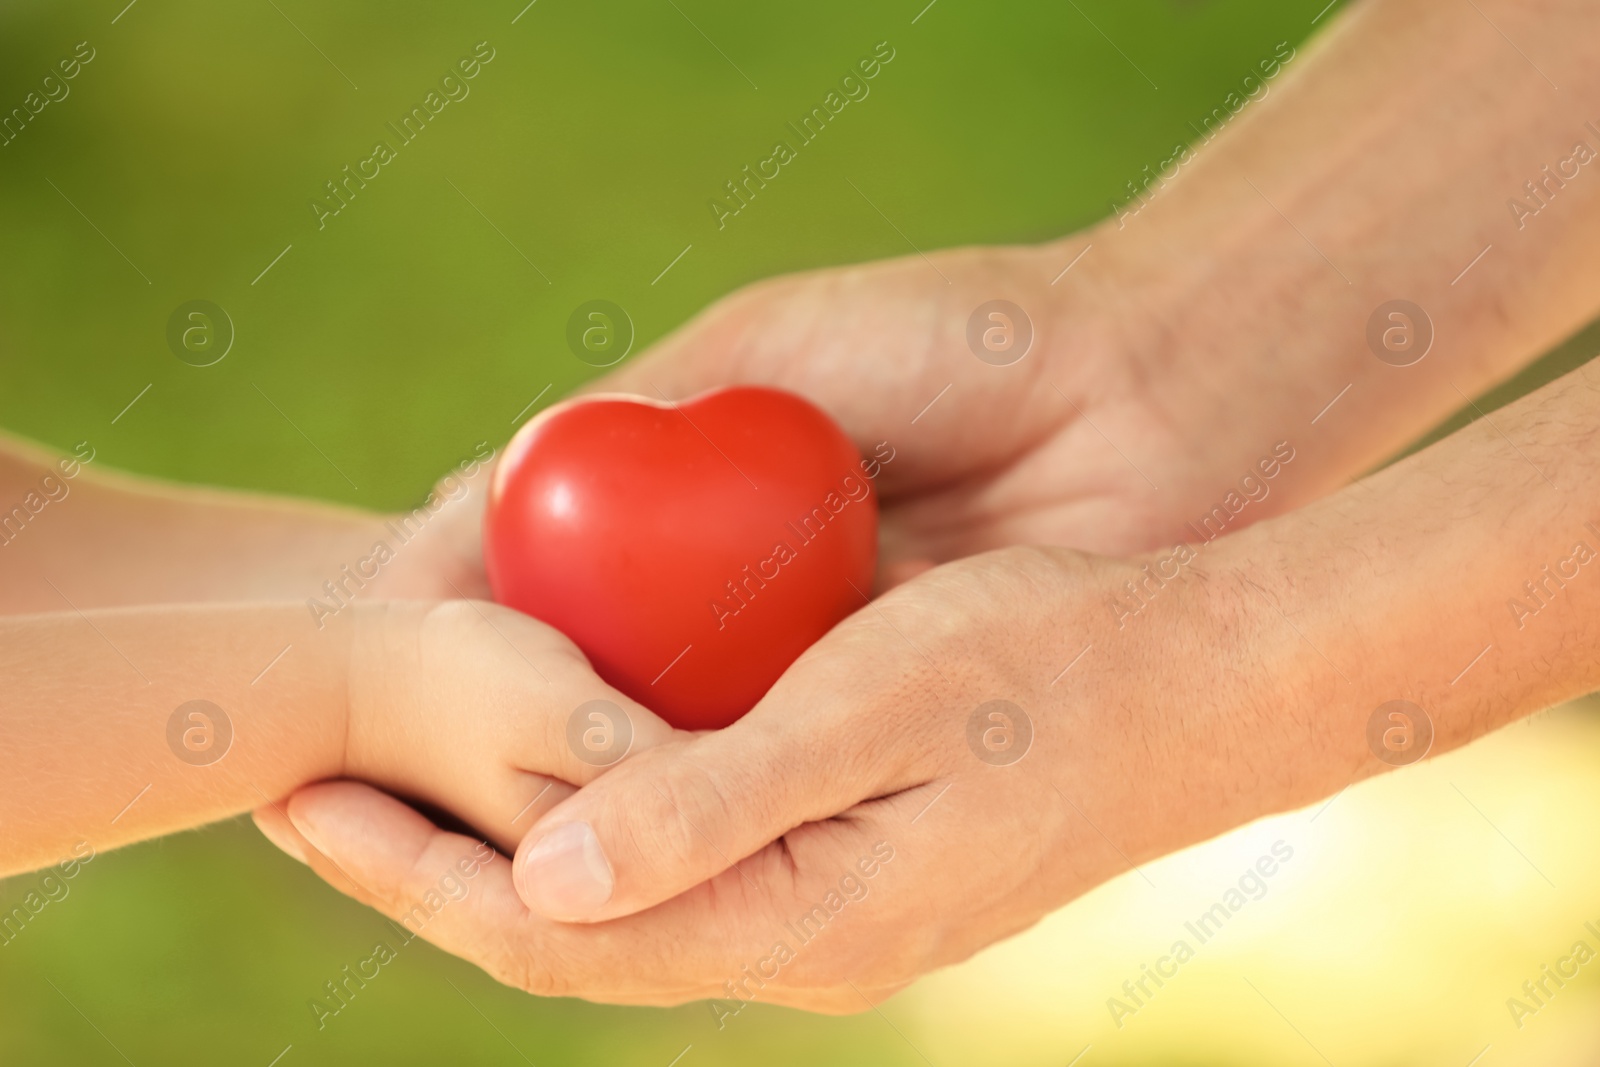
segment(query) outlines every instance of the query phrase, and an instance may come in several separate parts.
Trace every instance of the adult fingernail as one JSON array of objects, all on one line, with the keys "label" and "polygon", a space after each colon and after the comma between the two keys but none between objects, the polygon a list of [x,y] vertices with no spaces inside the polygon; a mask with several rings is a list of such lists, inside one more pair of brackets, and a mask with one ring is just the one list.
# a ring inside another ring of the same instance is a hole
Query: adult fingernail
[{"label": "adult fingernail", "polygon": [[292,858],[304,864],[309,862],[301,841],[295,832],[268,819],[256,818],[256,824],[261,833],[273,844]]},{"label": "adult fingernail", "polygon": [[550,918],[567,921],[589,918],[610,899],[614,884],[611,867],[591,826],[585,822],[570,822],[550,831],[529,850],[523,862],[521,881],[527,903]]},{"label": "adult fingernail", "polygon": [[[303,810],[299,810],[303,805],[291,805],[287,813],[291,824],[299,834],[311,847],[324,856],[339,854],[345,835],[337,819],[332,820],[332,834],[329,833],[329,827],[321,825],[309,818]],[[306,861],[302,854],[302,862]]]}]

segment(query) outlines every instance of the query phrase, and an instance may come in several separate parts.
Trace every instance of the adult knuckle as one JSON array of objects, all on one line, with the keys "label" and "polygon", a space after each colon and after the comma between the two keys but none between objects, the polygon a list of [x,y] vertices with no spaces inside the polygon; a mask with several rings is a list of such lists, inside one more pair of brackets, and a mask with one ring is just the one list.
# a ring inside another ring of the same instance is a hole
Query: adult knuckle
[{"label": "adult knuckle", "polygon": [[730,800],[715,775],[678,754],[650,762],[657,763],[645,777],[644,799],[659,808],[659,819],[638,819],[636,811],[616,810],[619,825],[627,828],[634,850],[646,859],[663,864],[685,864],[693,862],[705,847],[704,828],[730,808]]},{"label": "adult knuckle", "polygon": [[520,946],[506,943],[502,938],[491,950],[484,969],[498,981],[528,994],[544,998],[568,996],[567,982],[544,962]]},{"label": "adult knuckle", "polygon": [[438,602],[429,606],[424,615],[424,633],[430,633],[436,631],[457,631],[464,627],[470,627],[481,624],[477,603],[469,600],[453,599]]},{"label": "adult knuckle", "polygon": [[592,997],[595,990],[587,989],[581,976],[595,972],[583,956],[581,939],[568,939],[566,931],[538,919],[530,918],[509,928],[487,927],[480,930],[472,957],[484,971],[500,983],[534,996],[549,998],[579,996]]}]

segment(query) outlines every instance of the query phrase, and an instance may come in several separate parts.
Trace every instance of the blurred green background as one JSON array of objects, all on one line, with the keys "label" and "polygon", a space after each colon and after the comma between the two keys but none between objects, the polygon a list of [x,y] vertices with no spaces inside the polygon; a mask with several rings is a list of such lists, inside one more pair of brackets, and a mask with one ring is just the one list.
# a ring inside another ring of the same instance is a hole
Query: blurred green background
[{"label": "blurred green background", "polygon": [[[1082,0],[1062,5],[908,1],[759,6],[714,0],[473,4],[106,1],[69,5],[13,0],[0,11],[0,108],[16,107],[83,40],[96,56],[0,155],[0,426],[63,448],[89,438],[101,464],[186,480],[317,496],[378,509],[412,503],[478,440],[504,441],[517,415],[598,373],[566,349],[565,321],[579,303],[606,298],[628,309],[640,349],[720,294],[772,273],[966,243],[1040,240],[1093,221],[1281,41],[1302,42],[1327,0]],[[417,942],[320,1032],[306,1002],[389,930],[236,822],[99,857],[0,954],[0,1064],[344,1064],[349,1063],[726,1064],[1117,1063],[1453,1063],[1572,1062],[1600,1053],[1592,1022],[1600,986],[1588,972],[1518,1031],[1503,1002],[1600,917],[1592,830],[1600,799],[1596,715],[1575,706],[1349,793],[1328,809],[1272,819],[1148,868],[1153,884],[1122,878],[1028,934],[915,986],[874,1014],[837,1020],[756,1007],[719,1033],[704,1005],[645,1011],[530,999]],[[1116,1030],[1104,1000],[1172,939],[1172,928],[1280,836],[1304,861],[1154,1004]],[[896,58],[751,206],[719,232],[706,202],[883,40]],[[452,103],[321,231],[308,203],[381,137],[481,40],[495,50],[463,101]],[[197,298],[225,307],[237,336],[222,362],[199,369],[175,359],[164,338],[172,310]],[[1579,337],[1533,376],[1594,354],[1600,337]],[[0,884],[1,911],[37,884],[28,876]]]}]

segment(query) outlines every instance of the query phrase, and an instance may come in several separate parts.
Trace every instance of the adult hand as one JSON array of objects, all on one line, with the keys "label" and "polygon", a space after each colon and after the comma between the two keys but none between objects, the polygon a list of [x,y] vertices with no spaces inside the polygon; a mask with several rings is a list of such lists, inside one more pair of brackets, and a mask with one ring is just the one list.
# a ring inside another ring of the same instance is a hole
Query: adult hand
[{"label": "adult hand", "polygon": [[[1242,752],[1241,740],[1257,738],[1260,691],[1229,684],[1231,643],[1253,644],[1263,658],[1285,645],[1280,635],[1257,642],[1254,621],[1226,618],[1206,582],[1169,582],[1162,610],[1123,632],[1107,600],[1123,582],[1144,579],[1141,567],[1060,551],[1016,547],[941,566],[903,584],[842,624],[800,659],[750,714],[725,731],[671,739],[596,778],[546,816],[510,864],[496,859],[470,896],[419,931],[443,948],[472,958],[501,979],[539,993],[639,1004],[719,997],[723,1013],[753,998],[821,1011],[859,1011],[932,968],[963,958],[1135,863],[1218,831],[1239,819],[1239,782],[1258,781],[1291,738]],[[398,919],[472,841],[436,829],[414,812],[364,785],[310,787],[292,798],[288,813],[314,847],[310,863],[345,890]]]},{"label": "adult hand", "polygon": [[[1056,543],[1109,552],[1128,552],[1173,539],[1192,509],[1174,485],[1215,481],[1179,473],[1179,464],[1199,461],[1163,408],[1157,352],[1128,269],[1113,265],[1114,253],[1098,249],[1066,285],[1050,285],[1063,266],[1099,238],[1089,233],[1044,246],[951,251],[782,277],[753,285],[719,302],[643,356],[589,387],[675,400],[728,383],[773,385],[805,395],[838,419],[867,455],[886,440],[896,452],[880,479],[883,566],[891,584],[930,564],[1015,543]],[[996,298],[1011,302],[1011,308],[977,314]],[[975,348],[967,334],[976,313]]]}]

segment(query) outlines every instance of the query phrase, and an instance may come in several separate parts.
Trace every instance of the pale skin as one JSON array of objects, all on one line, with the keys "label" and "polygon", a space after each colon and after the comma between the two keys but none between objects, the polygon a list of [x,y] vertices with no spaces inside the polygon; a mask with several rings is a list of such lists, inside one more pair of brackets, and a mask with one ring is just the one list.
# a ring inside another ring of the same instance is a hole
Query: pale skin
[{"label": "pale skin", "polygon": [[[566,638],[520,614],[470,597],[487,591],[477,544],[486,464],[468,462],[442,479],[433,499],[441,506],[422,523],[411,515],[405,544],[393,530],[405,518],[269,498],[165,486],[96,469],[99,459],[69,464],[14,440],[0,454],[2,499],[50,501],[0,536],[0,671],[14,696],[0,716],[0,743],[13,772],[0,777],[0,821],[6,826],[0,876],[54,863],[83,841],[98,851],[276,803],[298,786],[331,777],[356,776],[452,813],[505,849],[589,772],[564,743],[564,715],[586,699],[609,698],[630,709],[642,747],[669,733],[665,724],[600,681]],[[380,540],[394,547],[393,557],[334,614],[313,613],[306,600],[334,603],[322,585],[367,558]],[[233,731],[232,744],[215,751],[227,727],[184,716],[173,742],[168,721],[180,706],[198,698],[220,707]]]},{"label": "pale skin", "polygon": [[[1600,13],[1586,3],[1396,1],[1355,6],[1136,216],[1038,248],[966,250],[781,279],[730,297],[603,385],[677,397],[730,381],[776,383],[817,399],[863,444],[889,439],[903,458],[885,476],[883,596],[807,652],[749,717],[717,735],[676,736],[634,704],[635,756],[603,775],[565,755],[565,716],[600,685],[557,634],[488,605],[350,612],[349,655],[312,656],[282,677],[294,700],[241,689],[287,635],[288,607],[132,608],[127,618],[91,608],[169,600],[293,599],[274,581],[215,573],[198,591],[181,557],[100,594],[61,587],[152,680],[147,688],[109,648],[94,661],[63,618],[10,619],[41,651],[5,668],[37,698],[6,730],[9,749],[42,754],[3,787],[0,812],[44,812],[7,870],[56,860],[146,782],[88,782],[49,762],[81,738],[38,731],[86,718],[85,678],[107,704],[134,709],[88,749],[167,776],[115,823],[111,844],[222,816],[322,777],[356,776],[448,809],[518,857],[497,860],[423,934],[523,989],[661,1004],[710,995],[857,1011],[931,968],[963,958],[1138,862],[1331,793],[1383,767],[1366,747],[1367,717],[1399,697],[1427,709],[1440,753],[1516,717],[1596,687],[1600,592],[1586,568],[1530,620],[1505,603],[1600,523],[1595,371],[1576,373],[1382,473],[1321,499],[1596,314],[1600,177],[1585,169],[1519,227],[1505,204],[1600,117]],[[268,835],[356,897],[396,916],[474,845],[367,785],[314,784],[256,814]],[[1112,561],[1176,542],[1281,440],[1297,457],[1135,617],[1119,616],[1109,599],[1167,553]],[[174,706],[202,691],[222,692],[246,711],[260,749],[199,771],[172,758],[158,729]],[[1406,369],[1378,362],[1362,339],[1373,308],[1398,296],[1426,307],[1438,331],[1432,354]],[[978,362],[965,347],[967,316],[995,296],[1023,306],[1039,331],[1033,352],[1005,369]],[[993,698],[1026,708],[1036,736],[1020,763],[991,767],[966,746],[967,716]],[[776,961],[773,941],[852,870],[871,890],[839,914],[855,930]],[[350,744],[314,743],[274,701],[349,717]],[[179,652],[196,614],[249,649],[234,661]],[[442,597],[434,570],[463,573],[453,550],[396,596]],[[283,572],[299,581],[336,554],[315,539]],[[562,779],[514,826],[510,820],[541,774]],[[868,880],[859,863],[881,841],[894,850]],[[424,635],[438,652],[425,671],[408,664]],[[12,611],[60,610],[37,593]],[[135,819],[162,786],[175,798]],[[535,742],[508,755],[512,734]]]}]

